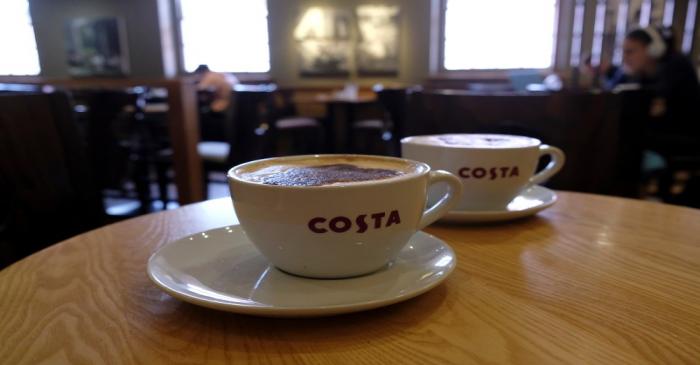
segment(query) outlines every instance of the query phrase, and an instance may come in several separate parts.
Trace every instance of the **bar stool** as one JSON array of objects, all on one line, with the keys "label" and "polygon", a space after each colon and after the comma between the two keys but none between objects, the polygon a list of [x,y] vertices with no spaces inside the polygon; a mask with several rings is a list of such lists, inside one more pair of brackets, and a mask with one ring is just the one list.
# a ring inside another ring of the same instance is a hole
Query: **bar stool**
[{"label": "bar stool", "polygon": [[268,101],[266,114],[263,118],[271,121],[270,126],[270,140],[268,143],[267,155],[277,156],[299,154],[313,154],[323,152],[324,146],[324,128],[320,121],[314,118],[299,115],[293,100],[293,94],[291,90],[279,90],[273,93]]}]

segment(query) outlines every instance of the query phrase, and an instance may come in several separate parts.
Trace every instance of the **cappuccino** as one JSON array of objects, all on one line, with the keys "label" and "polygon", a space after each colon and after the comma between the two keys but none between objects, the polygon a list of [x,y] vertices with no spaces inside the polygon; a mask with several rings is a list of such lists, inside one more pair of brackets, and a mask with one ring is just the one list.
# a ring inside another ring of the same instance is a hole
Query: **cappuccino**
[{"label": "cappuccino", "polygon": [[517,148],[536,146],[540,143],[537,139],[521,136],[506,135],[486,134],[445,134],[441,135],[418,136],[406,138],[407,143],[413,143],[425,145],[431,145],[443,147],[466,148],[494,148],[498,149]]},{"label": "cappuccino", "polygon": [[316,158],[305,160],[294,160],[282,162],[256,164],[241,172],[239,176],[244,180],[268,185],[287,186],[319,186],[357,183],[371,181],[390,179],[404,175],[410,171],[410,165],[363,157],[356,157],[345,156],[341,157]]}]

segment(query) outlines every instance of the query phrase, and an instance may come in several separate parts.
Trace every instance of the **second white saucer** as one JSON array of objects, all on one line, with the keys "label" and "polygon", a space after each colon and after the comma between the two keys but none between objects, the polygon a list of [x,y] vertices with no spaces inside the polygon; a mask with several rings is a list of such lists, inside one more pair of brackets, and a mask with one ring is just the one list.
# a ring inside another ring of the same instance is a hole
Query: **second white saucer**
[{"label": "second white saucer", "polygon": [[545,187],[539,186],[532,186],[522,192],[508,204],[507,208],[502,210],[486,211],[452,211],[447,214],[439,221],[453,223],[481,223],[507,221],[531,216],[553,205],[557,200],[557,196],[555,192]]}]

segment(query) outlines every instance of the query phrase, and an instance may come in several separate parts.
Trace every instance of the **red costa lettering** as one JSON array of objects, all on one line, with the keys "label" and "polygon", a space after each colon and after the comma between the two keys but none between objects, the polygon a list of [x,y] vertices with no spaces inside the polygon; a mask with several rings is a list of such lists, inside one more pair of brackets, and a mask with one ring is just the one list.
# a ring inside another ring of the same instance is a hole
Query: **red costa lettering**
[{"label": "red costa lettering", "polygon": [[385,215],[384,211],[379,213],[375,213],[370,216],[374,219],[374,228],[376,229],[381,227],[381,220]]},{"label": "red costa lettering", "polygon": [[367,215],[365,214],[361,214],[363,215],[359,215],[356,219],[356,223],[358,227],[357,233],[363,233],[367,230],[368,226],[364,219]]},{"label": "red costa lettering", "polygon": [[503,167],[463,167],[458,170],[458,175],[465,179],[472,179],[470,178],[481,179],[486,178],[490,180],[494,180],[504,178],[516,177],[519,176],[519,168],[516,166],[509,167],[505,166]]},{"label": "red costa lettering", "polygon": [[[330,219],[322,217],[315,217],[309,220],[308,225],[309,230],[315,233],[327,233],[331,231],[335,233],[343,233],[347,232],[354,227],[357,233],[364,233],[370,229],[370,225],[367,221],[368,214],[359,214],[354,220],[344,216],[337,216]],[[388,213],[384,212],[379,212],[369,215],[373,221],[372,229],[377,229],[386,228],[394,225],[401,224],[401,218],[398,210],[393,210]]]},{"label": "red costa lettering", "polygon": [[472,173],[472,176],[475,178],[480,179],[484,177],[486,173],[486,171],[484,168],[478,167],[480,168],[475,168]]},{"label": "red costa lettering", "polygon": [[[352,223],[350,219],[346,217],[338,216],[340,217],[336,217],[331,220],[329,225],[331,230],[337,233],[340,233],[345,232],[350,229]],[[339,226],[339,223],[342,223],[342,226]]]},{"label": "red costa lettering", "polygon": [[386,226],[387,227],[388,227],[394,224],[399,224],[400,222],[400,218],[399,214],[397,210],[393,210],[390,214],[387,221]]},{"label": "red costa lettering", "polygon": [[323,223],[327,220],[326,219],[321,217],[317,217],[311,219],[308,224],[309,229],[313,232],[318,233],[323,233],[327,232],[327,229],[317,227],[319,226],[317,225]]}]

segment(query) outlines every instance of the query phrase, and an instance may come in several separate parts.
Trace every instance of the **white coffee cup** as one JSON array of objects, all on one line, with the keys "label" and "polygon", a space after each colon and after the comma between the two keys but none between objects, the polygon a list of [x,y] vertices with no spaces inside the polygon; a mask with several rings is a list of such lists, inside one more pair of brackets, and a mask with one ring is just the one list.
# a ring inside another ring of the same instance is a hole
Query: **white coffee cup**
[{"label": "white coffee cup", "polygon": [[[228,179],[235,211],[242,227],[247,236],[273,265],[282,270],[296,275],[319,278],[338,278],[362,275],[381,269],[395,257],[415,232],[434,222],[451,209],[457,201],[462,188],[459,179],[446,171],[432,171],[427,164],[398,158],[354,155],[316,155],[273,158],[241,164],[228,171]],[[247,175],[267,166],[290,164],[313,165],[332,164],[343,158],[350,159],[362,168],[367,163],[389,167],[404,171],[403,175],[391,178],[316,186],[269,185],[251,180]],[[444,181],[448,187],[436,204],[425,210],[428,186]]]},{"label": "white coffee cup", "polygon": [[[440,169],[448,171],[459,177],[463,185],[463,194],[454,209],[460,211],[482,211],[503,210],[521,192],[532,185],[541,184],[558,172],[564,166],[565,156],[561,150],[555,147],[541,144],[538,139],[520,136],[489,134],[446,134],[442,135],[415,136],[402,139],[402,157],[427,163],[434,169]],[[546,155],[551,156],[551,162],[541,171],[535,174],[539,159]],[[428,202],[433,200],[445,191],[438,186],[430,190]]]}]

